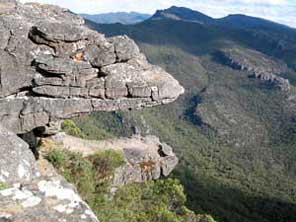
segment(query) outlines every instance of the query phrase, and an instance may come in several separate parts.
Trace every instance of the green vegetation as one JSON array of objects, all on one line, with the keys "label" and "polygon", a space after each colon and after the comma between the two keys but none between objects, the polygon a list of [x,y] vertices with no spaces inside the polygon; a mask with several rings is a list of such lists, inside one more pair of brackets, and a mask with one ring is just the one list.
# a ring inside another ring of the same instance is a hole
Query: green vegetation
[{"label": "green vegetation", "polygon": [[[296,185],[295,175],[291,174],[295,171],[295,165],[292,157],[295,156],[295,149],[289,148],[285,146],[277,147],[251,147],[243,149],[233,148],[229,146],[221,145],[214,138],[210,138],[203,134],[202,130],[186,120],[181,120],[175,117],[173,112],[174,104],[138,112],[126,113],[121,113],[126,122],[133,122],[145,132],[147,130],[151,133],[160,136],[162,141],[166,141],[173,146],[175,151],[180,159],[180,163],[175,172],[175,177],[179,179],[185,187],[185,191],[188,196],[187,206],[197,212],[201,212],[210,214],[220,221],[273,221],[273,218],[282,218],[288,221],[294,216],[289,212],[295,212],[295,207],[292,203],[296,202],[296,193],[294,188]],[[109,117],[111,122],[114,117],[110,112]],[[274,163],[274,156],[280,157]],[[145,119],[146,124],[142,125],[142,119]],[[98,114],[96,120],[100,124]]]},{"label": "green vegetation", "polygon": [[7,184],[6,183],[0,182],[0,190],[3,190],[8,188]]},{"label": "green vegetation", "polygon": [[121,187],[117,190],[115,194],[110,194],[110,185],[114,171],[118,167],[125,163],[122,154],[111,150],[93,155],[84,159],[80,154],[58,149],[53,149],[46,157],[56,168],[60,174],[64,176],[67,180],[75,185],[83,199],[88,203],[102,222],[160,222],[215,222],[212,217],[205,215],[196,215],[185,207],[186,198],[184,192],[183,187],[177,179],[171,179],[155,181],[151,181],[141,184],[132,184]]},{"label": "green vegetation", "polygon": [[[290,66],[290,71],[282,75],[290,80],[291,84],[295,84],[295,71],[296,51],[291,42],[295,42],[295,33],[291,35],[291,30],[285,29],[278,31],[267,28],[243,30],[234,28],[168,20],[148,21],[134,25],[124,26],[119,24],[111,25],[99,25],[91,24],[93,28],[108,35],[126,34],[135,39],[150,62],[161,66],[174,75],[186,89],[186,94],[180,98],[175,103],[142,111],[109,113],[100,117],[101,113],[91,115],[89,122],[104,128],[108,128],[108,132],[117,136],[131,134],[130,129],[136,127],[141,130],[142,134],[154,134],[164,141],[172,146],[180,159],[180,163],[174,173],[184,186],[188,199],[186,205],[195,211],[211,214],[220,222],[292,222],[296,221],[296,168],[295,163],[296,157],[295,140],[296,130],[295,111],[280,91],[269,85],[248,77],[250,73],[244,71],[232,69],[216,60],[215,53],[221,49],[237,47],[252,49],[283,60]],[[283,47],[291,50],[282,51],[278,48],[279,42],[283,42]],[[121,128],[126,128],[126,132],[121,133]],[[116,123],[110,127],[108,122]],[[125,121],[116,121],[120,119]]]},{"label": "green vegetation", "polygon": [[114,135],[104,129],[102,126],[95,124],[92,123],[93,119],[92,119],[87,116],[86,116],[75,119],[75,123],[73,120],[65,120],[62,125],[62,130],[69,135],[85,139],[94,140],[100,140],[112,138],[114,137]]},{"label": "green vegetation", "polygon": [[66,150],[54,149],[47,155],[47,158],[54,166],[58,171],[61,174],[71,183],[75,185],[83,198],[88,201],[91,206],[94,206],[98,200],[94,193],[98,192],[102,195],[108,193],[109,182],[111,182],[105,178],[109,178],[113,175],[113,171],[118,167],[125,163],[122,153],[115,151],[110,150],[103,152],[101,152],[86,158],[82,157],[82,155],[78,153],[74,153]]},{"label": "green vegetation", "polygon": [[[83,116],[75,119],[75,124],[80,128],[86,139],[97,140],[107,139],[116,137],[122,135],[127,135],[131,133],[133,131],[124,127],[123,128],[121,124],[123,120],[122,120],[121,116],[116,113],[112,113],[113,118],[109,119],[110,113],[106,112],[102,112],[99,114],[95,113],[90,116]],[[95,122],[96,124],[93,123]]]},{"label": "green vegetation", "polygon": [[86,137],[84,133],[82,133],[81,129],[77,127],[75,122],[71,120],[65,120],[62,125],[62,130],[69,135],[76,136],[74,137],[84,138]]}]

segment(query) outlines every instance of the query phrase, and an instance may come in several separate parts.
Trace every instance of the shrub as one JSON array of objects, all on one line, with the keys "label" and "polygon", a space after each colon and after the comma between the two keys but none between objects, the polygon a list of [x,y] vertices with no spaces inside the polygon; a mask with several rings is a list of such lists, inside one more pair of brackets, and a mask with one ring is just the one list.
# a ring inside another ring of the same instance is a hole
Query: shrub
[{"label": "shrub", "polygon": [[6,183],[0,182],[0,190],[3,190],[8,188],[8,185]]},{"label": "shrub", "polygon": [[[103,152],[99,152],[89,157],[85,158],[79,153],[74,153],[66,150],[52,149],[47,155],[47,160],[51,162],[61,175],[62,174],[68,181],[76,186],[81,196],[91,205],[99,199],[104,202],[104,196],[100,196],[107,193],[107,188],[110,182],[110,177],[113,173],[115,169],[124,163],[124,159],[123,154],[117,151],[109,150]],[[94,195],[95,192],[98,195]]]},{"label": "shrub", "polygon": [[63,131],[69,135],[70,135],[81,138],[85,138],[86,136],[82,133],[81,129],[77,127],[76,123],[72,120],[65,120],[62,125],[62,127]]},{"label": "shrub", "polygon": [[[185,206],[186,199],[183,187],[177,179],[170,179],[154,181],[150,181],[140,184],[136,183],[120,187],[115,194],[110,194],[112,176],[115,169],[126,163],[121,152],[110,150],[100,152],[86,158],[82,157],[80,153],[74,153],[64,150],[56,150],[51,151],[48,155],[47,158],[67,180],[75,185],[83,199],[87,202],[102,222],[187,222],[189,210]],[[195,222],[213,222],[211,221],[192,221]]]}]

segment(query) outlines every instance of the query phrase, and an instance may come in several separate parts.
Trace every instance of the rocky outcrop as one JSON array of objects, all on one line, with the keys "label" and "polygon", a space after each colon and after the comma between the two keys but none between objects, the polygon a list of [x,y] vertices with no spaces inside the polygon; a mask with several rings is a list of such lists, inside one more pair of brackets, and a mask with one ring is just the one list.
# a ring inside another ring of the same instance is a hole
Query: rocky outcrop
[{"label": "rocky outcrop", "polygon": [[56,222],[61,221],[76,222],[80,221],[91,222],[98,222],[98,220],[91,210],[84,201],[82,201],[74,187],[60,177],[51,178],[39,178],[31,181],[30,183],[19,186],[15,186],[4,190],[0,190],[0,221],[15,222],[28,222],[37,221]]},{"label": "rocky outcrop", "polygon": [[29,149],[27,144],[19,138],[13,133],[8,131],[0,126],[0,149],[1,153],[0,164],[0,194],[0,221],[15,222],[48,221],[47,222],[67,221],[72,222],[82,221],[93,222],[98,221],[90,209],[85,202],[81,200],[75,188],[55,172],[51,165],[45,162],[37,162]]},{"label": "rocky outcrop", "polygon": [[173,102],[184,90],[174,78],[160,68],[149,64],[135,43],[126,36],[120,36],[109,38],[85,27],[83,19],[67,10],[59,7],[34,3],[22,5],[13,1],[1,1],[0,14],[0,97],[0,118],[2,125],[16,133],[23,134],[39,127],[46,127],[59,120],[94,111],[105,111],[135,109]]},{"label": "rocky outcrop", "polygon": [[0,163],[0,182],[8,185],[12,185],[15,183],[20,183],[24,182],[25,183],[31,180],[39,175],[36,165],[35,157],[34,157],[33,153],[29,150],[29,146],[22,140],[13,133],[0,126],[0,150],[1,154]]},{"label": "rocky outcrop", "polygon": [[[36,161],[27,144],[19,138],[16,134],[29,141],[31,146],[36,146],[35,132],[43,134],[54,134],[57,130],[59,121],[84,113],[95,111],[105,111],[135,109],[168,103],[174,101],[184,90],[175,79],[162,69],[148,63],[145,57],[134,42],[126,36],[120,36],[109,38],[85,27],[83,19],[67,10],[55,6],[33,3],[24,5],[12,0],[0,0],[0,131],[0,198],[0,221],[27,222],[31,221],[62,222],[66,221],[71,222],[82,221],[91,222],[98,221],[89,207],[78,195],[76,189],[63,178],[57,174],[50,164],[43,160]],[[137,157],[143,157],[143,161],[136,164],[145,168],[142,162],[149,161],[157,166],[150,177],[155,179],[170,172],[178,161],[168,146],[162,145],[159,141],[155,143],[156,150],[137,153]],[[132,180],[121,176],[125,173],[122,169],[118,175],[118,181],[128,182]],[[129,157],[135,156],[133,149],[128,149]],[[147,159],[148,154],[154,157]],[[142,171],[137,176],[142,176]]]},{"label": "rocky outcrop", "polygon": [[257,51],[248,49],[236,48],[229,48],[220,51],[216,54],[222,62],[231,67],[237,69],[247,71],[251,73],[251,77],[257,78],[265,82],[271,83],[276,86],[280,88],[284,92],[289,92],[291,86],[288,79],[278,76],[288,71],[288,68],[286,64],[282,62],[275,59],[269,57]]},{"label": "rocky outcrop", "polygon": [[144,182],[148,180],[153,180],[168,176],[176,166],[178,162],[178,159],[170,146],[164,143],[161,143],[159,139],[155,136],[148,136],[144,137],[138,136],[134,136],[130,138],[113,139],[98,141],[91,141],[82,139],[67,135],[63,132],[58,134],[44,139],[41,141],[46,144],[53,144],[61,149],[66,149],[73,152],[77,152],[81,153],[85,156],[93,155],[95,153],[109,149],[120,151],[123,153],[126,163],[122,166],[116,169],[113,181],[113,186],[116,187],[135,182]]}]

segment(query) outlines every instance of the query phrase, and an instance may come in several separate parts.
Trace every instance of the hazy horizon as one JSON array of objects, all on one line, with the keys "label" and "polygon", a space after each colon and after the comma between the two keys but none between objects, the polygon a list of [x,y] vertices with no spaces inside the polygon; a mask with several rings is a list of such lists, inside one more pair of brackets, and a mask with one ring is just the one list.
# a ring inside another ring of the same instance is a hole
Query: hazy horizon
[{"label": "hazy horizon", "polygon": [[38,2],[59,5],[63,7],[68,8],[72,11],[79,14],[97,14],[123,12],[135,12],[153,15],[156,10],[166,9],[172,6],[186,7],[201,12],[214,18],[221,18],[231,14],[242,14],[261,18],[269,20],[296,28],[296,0],[236,0],[238,1],[230,0],[208,0],[203,2],[196,0],[152,0],[148,1],[140,0],[109,0],[108,2],[104,2],[101,0],[88,0],[89,4],[84,3],[87,1],[77,0],[34,0],[36,1],[28,0],[21,0],[21,2]]}]

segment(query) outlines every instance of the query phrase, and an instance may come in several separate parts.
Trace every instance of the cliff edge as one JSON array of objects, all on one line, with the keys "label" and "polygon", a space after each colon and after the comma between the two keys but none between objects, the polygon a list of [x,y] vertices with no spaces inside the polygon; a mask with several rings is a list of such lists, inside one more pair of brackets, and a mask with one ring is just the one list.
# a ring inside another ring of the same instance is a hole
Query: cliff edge
[{"label": "cliff edge", "polygon": [[149,64],[133,40],[124,35],[111,38],[107,38],[102,34],[91,30],[86,27],[83,19],[67,10],[56,6],[33,3],[23,5],[12,1],[0,1],[0,54],[1,58],[0,65],[0,119],[2,125],[16,133],[20,134],[28,132],[39,127],[50,126],[52,122],[85,113],[96,111],[105,111],[135,109],[168,103],[174,101],[184,90],[175,79],[161,68]]},{"label": "cliff edge", "polygon": [[169,74],[160,68],[149,64],[133,40],[125,36],[120,36],[109,38],[86,27],[82,18],[65,9],[50,5],[43,5],[35,3],[23,4],[10,0],[0,0],[0,149],[2,155],[0,159],[0,221],[44,221],[48,222],[67,221],[99,221],[88,206],[78,195],[76,189],[57,173],[48,162],[37,162],[27,143],[20,139],[16,134],[23,135],[37,132],[43,135],[47,134],[54,127],[56,122],[82,114],[97,111],[106,111],[136,109],[169,103],[177,99],[184,91],[183,87]]}]

